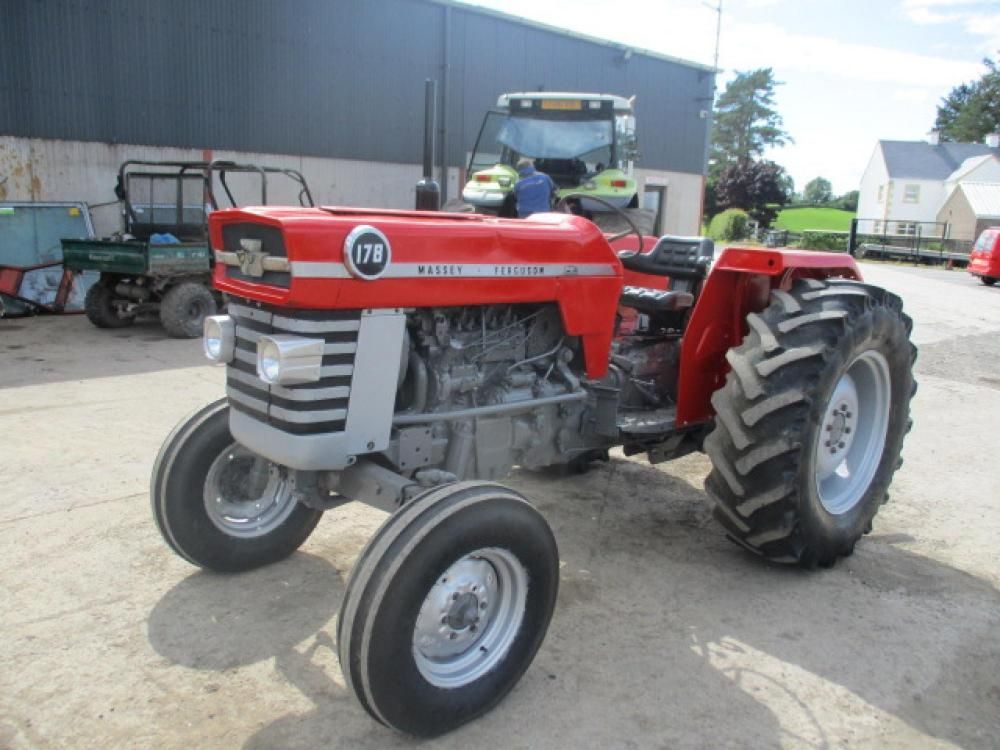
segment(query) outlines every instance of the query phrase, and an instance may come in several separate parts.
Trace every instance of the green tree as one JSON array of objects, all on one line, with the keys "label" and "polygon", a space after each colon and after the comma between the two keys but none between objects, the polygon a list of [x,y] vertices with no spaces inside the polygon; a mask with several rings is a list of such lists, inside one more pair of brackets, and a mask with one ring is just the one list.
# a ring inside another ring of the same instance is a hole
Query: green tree
[{"label": "green tree", "polygon": [[939,133],[942,140],[962,142],[981,142],[988,133],[1000,132],[1000,64],[988,58],[983,60],[986,71],[979,80],[958,85],[943,99],[937,110],[935,128]]},{"label": "green tree", "polygon": [[847,211],[856,212],[859,199],[859,190],[853,190],[846,193],[838,198],[837,201],[842,209]]},{"label": "green tree", "polygon": [[829,202],[833,197],[832,186],[829,180],[822,177],[816,177],[805,185],[803,192],[803,198],[804,202],[814,204],[820,204]]},{"label": "green tree", "polygon": [[761,160],[744,162],[731,165],[725,168],[714,184],[718,211],[736,207],[744,210],[764,227],[768,227],[774,219],[780,207],[788,202],[788,196],[785,191],[786,171],[774,162]]},{"label": "green tree", "polygon": [[783,127],[783,122],[774,105],[775,87],[781,84],[775,81],[771,67],[744,72],[737,72],[736,77],[729,82],[715,104],[709,164],[709,177],[718,177],[727,167],[761,158],[766,148],[781,146],[793,141]]},{"label": "green tree", "polygon": [[784,171],[783,172],[781,186],[788,202],[795,202],[796,191],[795,190],[794,180],[791,175]]}]

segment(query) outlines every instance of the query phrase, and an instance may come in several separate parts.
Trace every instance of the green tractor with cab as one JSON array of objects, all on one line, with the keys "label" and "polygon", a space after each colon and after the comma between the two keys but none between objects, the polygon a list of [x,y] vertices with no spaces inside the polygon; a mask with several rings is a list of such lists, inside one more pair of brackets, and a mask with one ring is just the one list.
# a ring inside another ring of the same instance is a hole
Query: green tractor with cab
[{"label": "green tractor with cab", "polygon": [[[95,240],[67,239],[61,240],[65,267],[73,271],[99,271],[100,279],[88,290],[83,307],[88,318],[98,328],[115,329],[131,325],[139,315],[157,314],[166,332],[174,338],[201,337],[204,318],[215,314],[223,304],[222,296],[211,287],[211,271],[214,260],[208,236],[207,217],[213,210],[249,204],[264,205],[268,204],[268,178],[279,175],[290,180],[300,205],[313,206],[313,198],[303,176],[296,170],[222,161],[129,161],[124,162],[119,169],[115,193],[122,206],[123,230],[110,237]],[[252,199],[239,202],[237,195]]]},{"label": "green tractor with cab", "polygon": [[556,199],[567,199],[574,211],[593,219],[619,209],[638,209],[637,183],[633,175],[633,166],[638,153],[635,131],[634,99],[606,94],[555,92],[505,93],[498,98],[497,109],[486,113],[468,168],[469,179],[462,192],[462,200],[477,212],[516,218],[514,186],[519,178],[515,166],[520,157],[534,158],[536,168],[550,176],[557,186]]}]

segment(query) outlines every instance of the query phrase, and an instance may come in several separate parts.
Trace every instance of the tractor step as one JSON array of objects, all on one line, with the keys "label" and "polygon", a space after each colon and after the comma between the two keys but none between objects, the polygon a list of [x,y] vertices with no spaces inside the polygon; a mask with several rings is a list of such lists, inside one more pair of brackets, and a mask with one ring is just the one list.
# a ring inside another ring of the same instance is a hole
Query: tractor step
[{"label": "tractor step", "polygon": [[650,436],[670,432],[674,430],[676,419],[676,406],[671,406],[652,410],[647,410],[619,413],[617,423],[619,429],[624,435],[641,436]]}]

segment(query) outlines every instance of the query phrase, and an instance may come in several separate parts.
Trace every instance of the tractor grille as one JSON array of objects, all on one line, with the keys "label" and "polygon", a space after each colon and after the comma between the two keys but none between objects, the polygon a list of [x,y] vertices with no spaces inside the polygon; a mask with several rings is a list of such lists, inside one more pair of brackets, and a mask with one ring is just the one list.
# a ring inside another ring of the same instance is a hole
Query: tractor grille
[{"label": "tractor grille", "polygon": [[[228,311],[235,324],[236,342],[234,359],[227,367],[227,395],[231,408],[288,433],[299,435],[309,435],[344,431],[351,388],[361,315],[361,310],[336,310],[320,311],[279,308],[234,298],[229,302]],[[289,386],[269,385],[258,377],[256,370],[257,345],[260,335],[273,334],[295,334],[311,338],[322,338],[326,342],[322,363],[321,378],[318,382]]]},{"label": "tractor grille", "polygon": [[[241,249],[241,240],[248,239],[260,241],[262,250],[272,256],[283,257],[287,255],[281,230],[275,227],[252,223],[237,223],[223,226],[222,233],[224,250],[234,254]],[[291,276],[289,272],[268,270],[260,277],[245,275],[238,266],[226,266],[225,272],[227,277],[235,280],[284,288],[290,288]]]}]

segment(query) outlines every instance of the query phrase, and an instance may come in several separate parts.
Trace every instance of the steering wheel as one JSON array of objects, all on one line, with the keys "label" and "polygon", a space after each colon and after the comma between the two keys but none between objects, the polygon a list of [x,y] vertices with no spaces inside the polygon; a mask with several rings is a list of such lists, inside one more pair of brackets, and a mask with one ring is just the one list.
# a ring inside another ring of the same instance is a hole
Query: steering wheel
[{"label": "steering wheel", "polygon": [[642,253],[644,249],[644,237],[636,225],[624,211],[607,200],[591,195],[583,193],[568,193],[560,198],[555,205],[553,210],[557,212],[574,213],[569,208],[572,199],[583,198],[600,203],[614,211],[629,225],[630,229],[613,235],[607,239],[610,244],[631,234],[635,234],[639,241],[638,253]]}]

